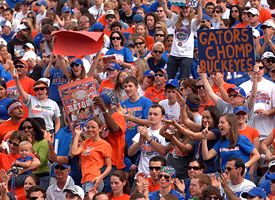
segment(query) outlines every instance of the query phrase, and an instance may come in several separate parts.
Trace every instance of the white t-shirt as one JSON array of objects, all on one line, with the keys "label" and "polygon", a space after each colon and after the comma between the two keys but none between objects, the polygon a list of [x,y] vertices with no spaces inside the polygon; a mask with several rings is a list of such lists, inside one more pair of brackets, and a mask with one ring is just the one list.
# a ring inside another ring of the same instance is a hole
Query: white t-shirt
[{"label": "white t-shirt", "polygon": [[[159,155],[156,151],[153,150],[150,144],[147,143],[149,142],[145,142],[141,147],[141,151],[139,163],[138,168],[138,173],[144,173],[148,176],[150,176],[149,167],[149,162],[152,157]],[[164,140],[166,139],[159,134],[160,129],[156,130],[152,130],[149,126],[148,131],[148,133],[151,138],[155,141],[164,146],[168,146],[168,143]],[[139,142],[140,134],[141,133],[137,133],[132,140],[134,144]]]},{"label": "white t-shirt", "polygon": [[49,130],[53,130],[54,128],[53,120],[61,116],[59,107],[58,106],[56,102],[50,99],[42,100],[42,101],[31,95],[27,96],[29,97],[27,102],[26,105],[28,107],[29,113],[28,117],[32,118],[33,117],[40,117],[44,119],[46,126],[46,128],[49,132]]},{"label": "white t-shirt", "polygon": [[15,19],[21,21],[24,17],[28,17],[27,16],[29,12],[29,10],[27,14],[23,14],[22,12],[18,12],[15,17]]},{"label": "white t-shirt", "polygon": [[103,3],[99,9],[97,9],[95,5],[89,8],[88,10],[90,14],[94,16],[95,20],[99,19],[101,15],[103,15],[105,13],[103,9]]},{"label": "white t-shirt", "polygon": [[[266,111],[271,109],[275,107],[275,84],[272,82],[268,80],[263,78],[257,85],[257,91],[256,98],[253,109],[253,113],[250,117],[249,123],[250,125],[258,130],[260,134],[260,140],[261,140],[268,136],[272,130],[275,126],[275,117],[263,116],[256,114],[255,115],[255,110],[262,109]],[[250,96],[252,88],[252,81],[250,80],[241,84],[240,87],[244,89],[248,97],[249,96]]]},{"label": "white t-shirt", "polygon": [[43,20],[46,16],[47,11],[45,9],[45,11],[42,15],[41,13],[37,14],[36,19],[36,24],[39,25],[40,25],[42,18]]},{"label": "white t-shirt", "polygon": [[[195,36],[197,29],[198,31],[198,27],[196,24],[196,19],[192,19],[191,24],[190,26],[189,24],[189,20],[185,19],[182,21],[182,25],[179,30],[175,30],[177,29],[175,28],[173,39],[174,37],[170,55],[177,57],[182,57],[193,58],[194,40],[194,34]],[[172,16],[171,21],[173,26],[175,26],[178,20],[178,15],[174,13],[172,13]]]},{"label": "white t-shirt", "polygon": [[166,100],[162,100],[158,103],[163,107],[164,107],[165,111],[165,116],[169,119],[175,119],[177,121],[179,120],[180,114],[180,106],[178,102],[174,103],[176,104],[170,105],[168,103],[168,99],[164,99]]},{"label": "white t-shirt", "polygon": [[231,181],[228,185],[236,195],[238,198],[239,196],[242,200],[241,195],[243,192],[247,192],[251,190],[253,188],[257,186],[252,182],[246,179],[243,179],[245,180],[241,183],[237,185],[232,185]]},{"label": "white t-shirt", "polygon": [[226,10],[222,15],[222,19],[229,19],[230,13],[230,9],[226,8]]}]

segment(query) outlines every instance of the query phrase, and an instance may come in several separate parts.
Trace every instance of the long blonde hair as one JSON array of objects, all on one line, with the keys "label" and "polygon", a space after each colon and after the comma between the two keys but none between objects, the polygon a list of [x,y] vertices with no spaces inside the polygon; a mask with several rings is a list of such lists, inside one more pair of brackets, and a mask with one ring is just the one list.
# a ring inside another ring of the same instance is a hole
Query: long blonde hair
[{"label": "long blonde hair", "polygon": [[[182,11],[182,7],[178,16],[178,22],[177,20],[175,27],[176,25],[176,30],[179,30],[182,25],[182,20],[183,22],[184,18]],[[189,10],[190,8],[190,12],[188,17],[189,25],[191,25],[192,20],[194,17],[193,7],[192,9],[190,6]]]}]

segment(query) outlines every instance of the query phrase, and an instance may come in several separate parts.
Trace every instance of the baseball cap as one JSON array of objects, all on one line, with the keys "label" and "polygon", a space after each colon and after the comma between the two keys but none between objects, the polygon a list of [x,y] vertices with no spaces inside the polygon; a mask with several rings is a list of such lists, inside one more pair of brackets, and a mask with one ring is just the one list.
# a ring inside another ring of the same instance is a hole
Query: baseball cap
[{"label": "baseball cap", "polygon": [[1,26],[2,27],[6,26],[10,28],[12,27],[12,25],[10,21],[6,20],[7,21],[2,21]]},{"label": "baseball cap", "polygon": [[77,195],[83,200],[85,195],[83,189],[80,187],[76,185],[72,186],[71,186],[65,189],[64,192],[68,192],[69,191],[76,195]]},{"label": "baseball cap", "polygon": [[17,33],[22,30],[27,30],[30,28],[24,24],[19,24],[16,29],[15,32]]},{"label": "baseball cap", "polygon": [[95,22],[89,30],[91,32],[97,30],[103,31],[104,29],[104,25],[103,24],[99,22]]},{"label": "baseball cap", "polygon": [[275,160],[274,160],[269,163],[268,168],[272,168],[270,167],[275,166]]},{"label": "baseball cap", "polygon": [[243,96],[244,97],[246,97],[246,94],[244,90],[240,87],[237,87],[233,88],[229,88],[227,91],[227,93],[231,93],[233,91],[237,94],[239,94]]},{"label": "baseball cap", "polygon": [[144,20],[144,19],[141,15],[137,14],[135,14],[133,18],[133,22],[136,23],[143,22]]},{"label": "baseball cap", "polygon": [[49,88],[50,84],[50,79],[46,78],[42,77],[44,78],[40,78],[39,81],[41,81],[45,82],[48,86]]},{"label": "baseball cap", "polygon": [[253,28],[252,27],[252,32],[254,37],[256,38],[260,37],[260,33],[257,29]]},{"label": "baseball cap", "polygon": [[173,178],[177,177],[176,176],[176,170],[171,166],[162,166],[160,170],[160,174],[162,172],[164,172],[168,174]]},{"label": "baseball cap", "polygon": [[275,55],[271,52],[267,52],[263,53],[263,54],[261,58],[262,60],[265,59],[271,58],[275,58]]},{"label": "baseball cap", "polygon": [[27,44],[23,45],[23,50],[26,46],[27,47],[31,49],[35,49],[33,45],[34,44],[29,43],[25,43]]},{"label": "baseball cap", "polygon": [[37,56],[35,52],[33,51],[29,51],[25,52],[25,53],[22,58],[23,60],[28,61],[26,60],[31,59],[36,60]]},{"label": "baseball cap", "polygon": [[100,96],[103,100],[106,105],[108,105],[112,104],[112,99],[108,94],[102,93],[101,92]]},{"label": "baseball cap", "polygon": [[70,168],[70,165],[58,163],[54,162],[56,163],[53,163],[54,168],[56,169],[58,167],[62,167],[60,168],[66,169]]},{"label": "baseball cap", "polygon": [[14,60],[14,65],[18,64],[19,63],[24,64],[22,65],[28,66],[27,62],[21,58],[22,59],[18,59]]},{"label": "baseball cap", "polygon": [[109,10],[105,12],[105,16],[110,15],[115,15],[114,11],[113,10]]},{"label": "baseball cap", "polygon": [[255,187],[253,188],[247,192],[243,192],[241,196],[244,198],[247,198],[248,196],[253,197],[259,197],[265,199],[266,199],[266,194],[263,190],[263,189],[259,187]]},{"label": "baseball cap", "polygon": [[83,61],[80,59],[76,59],[72,61],[71,66],[72,64],[83,65]]},{"label": "baseball cap", "polygon": [[259,15],[259,11],[255,8],[250,8],[248,11],[248,13],[251,13],[253,15]]},{"label": "baseball cap", "polygon": [[247,107],[243,106],[237,106],[239,107],[235,107],[233,111],[233,114],[238,114],[236,113],[243,112],[248,113],[249,111]]},{"label": "baseball cap", "polygon": [[118,71],[122,70],[122,68],[119,64],[112,62],[112,64],[111,62],[107,68],[107,69],[116,70],[120,70]]},{"label": "baseball cap", "polygon": [[41,0],[37,2],[36,5],[39,6],[43,6],[41,5],[47,6],[47,2],[45,0]]},{"label": "baseball cap", "polygon": [[165,88],[169,86],[172,86],[176,88],[179,88],[179,83],[177,79],[169,79],[166,83]]},{"label": "baseball cap", "polygon": [[147,77],[155,77],[155,75],[154,71],[150,70],[146,70],[143,75]]},{"label": "baseball cap", "polygon": [[159,68],[154,71],[156,73],[160,71],[164,74],[166,74],[166,70],[162,68]]},{"label": "baseball cap", "polygon": [[260,28],[263,29],[265,27],[271,27],[275,29],[275,23],[271,20],[266,20],[261,26]]},{"label": "baseball cap", "polygon": [[63,7],[61,12],[63,13],[70,12],[71,14],[71,8],[69,6],[65,6]]}]

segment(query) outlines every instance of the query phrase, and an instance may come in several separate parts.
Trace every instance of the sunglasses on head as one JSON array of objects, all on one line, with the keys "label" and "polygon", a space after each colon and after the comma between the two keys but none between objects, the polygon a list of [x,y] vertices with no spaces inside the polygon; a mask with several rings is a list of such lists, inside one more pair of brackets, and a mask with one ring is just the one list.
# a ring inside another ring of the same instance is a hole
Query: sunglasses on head
[{"label": "sunglasses on head", "polygon": [[163,177],[167,180],[168,180],[172,177],[169,175],[163,174],[159,174],[158,177],[160,179],[164,178]]},{"label": "sunglasses on head", "polygon": [[20,145],[16,143],[11,141],[12,140],[8,140],[8,142],[9,144],[14,146],[17,147]]},{"label": "sunglasses on head", "polygon": [[151,171],[156,170],[156,171],[160,171],[161,167],[159,167],[149,166],[149,170]]},{"label": "sunglasses on head", "polygon": [[144,42],[136,42],[135,45],[140,45],[144,44]]},{"label": "sunglasses on head", "polygon": [[192,169],[196,171],[196,170],[200,170],[201,168],[198,166],[188,166],[188,170],[192,170]]},{"label": "sunglasses on head", "polygon": [[16,65],[14,66],[16,69],[20,68],[21,69],[26,67],[23,65]]},{"label": "sunglasses on head", "polygon": [[157,53],[162,54],[163,52],[164,51],[153,50],[154,53]]},{"label": "sunglasses on head", "polygon": [[111,40],[121,40],[121,38],[119,37],[112,37]]},{"label": "sunglasses on head", "polygon": [[46,87],[35,87],[34,90],[36,92],[40,90],[41,91],[42,91],[48,88]]}]

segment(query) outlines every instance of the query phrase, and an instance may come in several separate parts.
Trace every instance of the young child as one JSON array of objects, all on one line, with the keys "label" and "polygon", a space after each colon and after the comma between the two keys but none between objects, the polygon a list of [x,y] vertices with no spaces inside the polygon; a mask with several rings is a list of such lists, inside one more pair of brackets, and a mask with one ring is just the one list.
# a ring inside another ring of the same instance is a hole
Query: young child
[{"label": "young child", "polygon": [[29,155],[32,153],[32,146],[31,142],[27,141],[22,141],[19,145],[19,153],[21,157],[17,159],[14,163],[14,165],[18,166],[23,168],[22,172],[19,174],[24,175],[31,174],[32,172],[32,170],[26,170],[28,171],[23,170],[26,169],[31,165],[33,158],[33,157]]}]

